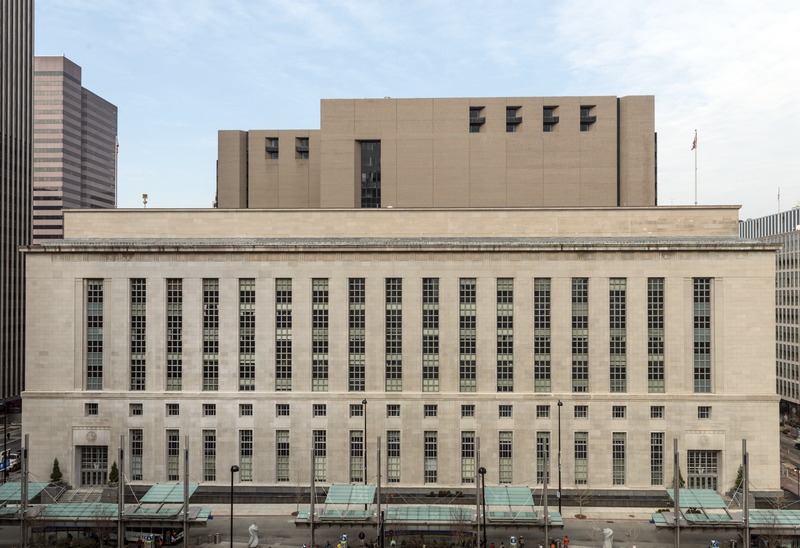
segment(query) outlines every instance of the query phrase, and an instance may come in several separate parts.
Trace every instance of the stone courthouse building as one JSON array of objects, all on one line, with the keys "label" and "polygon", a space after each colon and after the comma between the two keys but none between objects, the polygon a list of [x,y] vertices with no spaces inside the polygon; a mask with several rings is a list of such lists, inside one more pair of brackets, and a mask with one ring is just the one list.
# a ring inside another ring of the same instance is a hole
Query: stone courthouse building
[{"label": "stone courthouse building", "polygon": [[[205,485],[227,485],[231,465],[239,465],[236,484],[270,487],[309,485],[312,468],[319,484],[378,482],[390,490],[456,490],[475,485],[477,466],[486,467],[486,485],[541,486],[548,461],[553,484],[560,455],[564,489],[660,491],[672,480],[673,440],[677,440],[682,474],[689,486],[728,491],[737,476],[743,438],[748,442],[753,490],[779,489],[778,399],[775,393],[774,297],[775,245],[738,238],[738,206],[655,207],[653,111],[651,97],[632,151],[622,151],[621,101],[573,100],[575,110],[594,105],[596,120],[558,110],[558,124],[571,119],[563,167],[529,168],[536,193],[528,193],[516,168],[487,167],[482,181],[480,163],[495,157],[468,154],[452,188],[439,195],[438,154],[421,152],[419,181],[428,196],[422,204],[407,204],[413,177],[401,176],[399,152],[414,139],[391,138],[390,123],[349,123],[328,149],[323,101],[323,128],[306,143],[280,133],[242,134],[245,173],[231,184],[227,131],[220,134],[219,210],[79,210],[65,212],[65,238],[26,247],[28,306],[27,375],[24,430],[30,437],[30,469],[45,479],[57,457],[66,480],[74,485],[102,484],[123,438],[127,479],[148,484],[183,479],[183,450],[189,447],[189,478]],[[531,163],[540,156],[549,135],[529,135],[525,143],[513,143],[513,135],[559,133],[537,109],[556,105],[556,100],[502,100],[520,108],[513,117],[489,100],[464,100],[460,127],[444,124],[457,142],[465,132],[468,150],[494,138],[496,147],[525,149]],[[281,189],[302,167],[303,153],[320,154],[320,176],[290,198]],[[607,161],[609,168],[574,168],[583,146],[593,162]],[[257,169],[276,146],[278,167],[268,174]],[[603,132],[605,123],[615,127],[596,143],[583,142],[581,133]],[[495,126],[496,136],[471,130],[478,117]],[[473,116],[471,102],[484,105],[485,117]],[[361,148],[361,141],[381,141],[378,150]],[[484,188],[501,172],[506,173],[493,189]],[[602,187],[592,198],[593,173]],[[335,159],[350,146],[346,162]]]}]

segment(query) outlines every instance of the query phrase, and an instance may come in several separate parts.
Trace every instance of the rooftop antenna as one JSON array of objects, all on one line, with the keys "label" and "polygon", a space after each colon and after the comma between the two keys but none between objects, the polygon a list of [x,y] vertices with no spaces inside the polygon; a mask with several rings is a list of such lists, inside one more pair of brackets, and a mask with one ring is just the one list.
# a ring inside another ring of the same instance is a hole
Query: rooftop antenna
[{"label": "rooftop antenna", "polygon": [[147,206],[148,198],[148,194],[144,193],[142,195],[143,205],[145,209]]}]

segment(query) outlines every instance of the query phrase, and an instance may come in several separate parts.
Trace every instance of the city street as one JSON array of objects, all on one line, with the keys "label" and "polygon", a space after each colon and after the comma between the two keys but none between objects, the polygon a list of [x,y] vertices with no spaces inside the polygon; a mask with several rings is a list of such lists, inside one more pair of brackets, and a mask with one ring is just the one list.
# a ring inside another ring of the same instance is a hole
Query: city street
[{"label": "city street", "polygon": [[[577,508],[564,508],[565,525],[563,530],[557,529],[551,532],[551,538],[562,539],[564,535],[569,535],[571,548],[601,547],[604,527],[613,530],[614,547],[660,548],[673,545],[673,534],[669,531],[658,531],[648,522],[651,509],[635,508],[583,508],[589,519],[577,519],[567,517],[577,513]],[[259,529],[261,547],[299,548],[311,544],[311,535],[309,527],[296,527],[291,514],[295,505],[273,505],[243,504],[233,508],[237,516],[234,522],[234,548],[245,548],[249,537],[248,528],[255,523]],[[214,509],[214,517],[205,528],[192,529],[189,536],[189,546],[230,546],[230,507],[226,505],[211,505]],[[348,535],[348,548],[360,548],[359,533],[364,531],[366,540],[375,538],[375,529],[353,525],[346,528],[323,526],[316,527],[315,543],[324,548],[328,541],[334,548],[343,533]],[[501,548],[501,543],[510,548],[510,536],[524,537],[526,548],[536,548],[544,542],[540,530],[523,527],[517,528],[488,526],[487,530],[487,542]],[[722,541],[732,539],[732,535],[715,536],[712,532],[705,531],[695,532],[683,531],[681,535],[681,546],[688,548],[707,548],[711,539]],[[9,547],[19,545],[19,527],[0,527],[0,546]],[[219,544],[214,544],[215,534],[219,534]]]},{"label": "city street", "polygon": [[[581,520],[567,517],[577,514],[577,508],[564,508],[565,526],[563,530],[557,529],[551,532],[551,538],[562,539],[565,534],[570,537],[570,548],[597,547],[602,546],[603,528],[614,530],[614,547],[658,548],[673,545],[673,533],[669,531],[658,531],[649,521],[650,509],[631,508],[604,509],[583,508],[589,519]],[[234,511],[250,514],[234,519],[234,546],[245,547],[249,537],[247,529],[253,522],[258,526],[261,540],[260,546],[300,548],[304,544],[311,545],[311,535],[308,527],[295,527],[291,513],[295,506],[284,505],[285,515],[254,515],[261,505],[239,505]],[[223,505],[215,505],[215,518],[202,533],[194,532],[190,535],[190,546],[214,546],[207,541],[219,532],[221,545],[229,545],[230,509]],[[539,529],[499,527],[487,527],[487,542],[500,548],[501,543],[510,548],[510,536],[524,537],[526,548],[536,548],[543,543],[543,536]],[[358,535],[362,530],[368,540],[375,537],[375,528],[360,528],[355,525],[345,529],[336,527],[320,526],[316,528],[315,543],[323,548],[329,541],[334,548],[342,533],[348,534],[348,547],[360,548]],[[734,536],[715,536],[711,531],[693,532],[684,531],[681,535],[681,546],[689,548],[708,548],[710,539],[729,540]],[[280,509],[271,505],[262,508],[273,512]]]}]

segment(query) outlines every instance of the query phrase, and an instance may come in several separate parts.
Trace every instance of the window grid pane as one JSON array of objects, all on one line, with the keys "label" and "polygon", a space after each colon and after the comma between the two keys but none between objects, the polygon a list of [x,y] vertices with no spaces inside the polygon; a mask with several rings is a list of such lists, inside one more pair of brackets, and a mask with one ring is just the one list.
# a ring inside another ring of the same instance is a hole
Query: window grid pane
[{"label": "window grid pane", "polygon": [[513,279],[500,277],[497,281],[497,317],[496,321],[497,375],[497,392],[513,392],[514,371],[513,308]]},{"label": "window grid pane", "polygon": [[239,430],[239,480],[242,482],[248,482],[253,480],[253,430]]},{"label": "window grid pane", "polygon": [[364,480],[364,434],[361,429],[356,431],[350,431],[350,438],[349,442],[350,452],[350,483],[362,483]]},{"label": "window grid pane", "polygon": [[275,311],[276,315],[275,334],[275,390],[280,391],[292,391],[292,385],[292,293],[292,279],[275,279]]},{"label": "window grid pane", "polygon": [[576,485],[586,485],[588,482],[588,432],[574,432],[574,467],[575,481]]},{"label": "window grid pane", "polygon": [[385,283],[385,391],[402,391],[402,330],[403,326],[402,319],[402,278],[386,278]]},{"label": "window grid pane", "polygon": [[290,482],[290,445],[289,430],[276,430],[276,482]]},{"label": "window grid pane", "polygon": [[349,310],[348,339],[348,390],[352,392],[363,392],[365,388],[365,365],[366,342],[365,334],[366,328],[365,303],[365,278],[349,278],[348,283],[348,306]]},{"label": "window grid pane", "polygon": [[130,391],[142,391],[146,389],[146,330],[147,326],[146,319],[146,279],[140,278],[130,279]]},{"label": "window grid pane", "polygon": [[167,352],[166,391],[178,391],[182,389],[182,333],[183,315],[182,311],[183,297],[183,279],[166,279],[167,292],[166,347]]},{"label": "window grid pane", "polygon": [[314,430],[312,433],[314,461],[314,471],[316,481],[327,481],[327,432],[324,430]]},{"label": "window grid pane", "polygon": [[648,278],[648,299],[647,303],[648,325],[648,393],[663,393],[665,389],[664,346],[664,278]]},{"label": "window grid pane", "polygon": [[461,484],[471,484],[475,482],[475,476],[476,472],[475,463],[475,431],[463,431],[461,434]]},{"label": "window grid pane", "polygon": [[610,383],[609,390],[613,393],[627,392],[627,342],[626,338],[627,332],[627,283],[625,278],[611,278],[609,282],[609,350],[610,368],[609,379]]},{"label": "window grid pane", "polygon": [[695,278],[693,282],[694,326],[694,393],[711,393],[711,387],[711,278]]},{"label": "window grid pane", "polygon": [[400,434],[400,430],[389,430],[387,433],[387,483],[400,483],[400,463],[401,455]]},{"label": "window grid pane", "polygon": [[589,373],[588,350],[589,345],[588,330],[588,278],[573,278],[571,282],[572,306],[572,391],[578,393],[588,392],[589,382]]},{"label": "window grid pane", "polygon": [[422,389],[426,392],[439,392],[439,278],[423,278],[422,285]]},{"label": "window grid pane", "polygon": [[651,485],[656,486],[664,486],[664,432],[651,432],[651,462],[650,466],[651,470]]},{"label": "window grid pane", "polygon": [[513,477],[513,443],[512,432],[508,431],[501,431],[499,434],[499,459],[498,463],[499,467],[499,484],[511,484]]},{"label": "window grid pane", "polygon": [[239,279],[239,391],[255,391],[255,339],[256,325],[255,310],[256,302],[255,279]]},{"label": "window grid pane", "polygon": [[131,429],[129,433],[130,437],[130,461],[131,481],[141,481],[143,478],[143,429]]},{"label": "window grid pane", "polygon": [[180,481],[180,436],[178,430],[166,430],[167,446],[167,481]]},{"label": "window grid pane", "polygon": [[438,480],[438,433],[434,431],[424,431],[424,484],[436,483]]},{"label": "window grid pane", "polygon": [[612,432],[612,485],[625,485],[626,481],[626,469],[625,465],[626,449],[626,433],[622,432]]},{"label": "window grid pane", "polygon": [[203,373],[202,390],[207,391],[217,391],[219,386],[219,279],[203,279],[203,315],[202,319],[203,329],[202,340],[203,362]]},{"label": "window grid pane", "polygon": [[329,373],[329,279],[312,279],[312,338],[311,342],[312,348],[312,391],[328,391]]},{"label": "window grid pane", "polygon": [[536,467],[536,480],[537,484],[543,484],[545,473],[545,466],[547,466],[548,483],[551,483],[550,466],[550,432],[536,432],[536,456],[537,460]]},{"label": "window grid pane", "polygon": [[534,392],[551,392],[551,280],[547,278],[535,278],[534,283],[534,334]]},{"label": "window grid pane", "polygon": [[477,388],[476,333],[476,280],[472,278],[461,278],[459,284],[459,392],[475,392]]},{"label": "window grid pane", "polygon": [[86,333],[85,338],[86,360],[86,390],[103,390],[103,367],[104,355],[103,340],[104,318],[104,293],[103,280],[97,279],[90,279],[86,281],[85,290],[86,314]]}]

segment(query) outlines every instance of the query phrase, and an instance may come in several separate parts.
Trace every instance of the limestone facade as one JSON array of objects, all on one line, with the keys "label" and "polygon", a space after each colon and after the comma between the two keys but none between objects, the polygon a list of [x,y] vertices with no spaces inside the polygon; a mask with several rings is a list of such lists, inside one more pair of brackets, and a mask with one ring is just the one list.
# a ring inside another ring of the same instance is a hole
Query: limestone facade
[{"label": "limestone facade", "polygon": [[[775,393],[775,335],[774,300],[775,246],[737,238],[737,208],[608,208],[591,209],[222,211],[140,210],[65,212],[66,239],[27,247],[28,334],[24,432],[30,435],[30,470],[45,478],[58,457],[65,480],[75,485],[100,481],[93,465],[111,464],[123,435],[128,478],[145,483],[173,481],[184,470],[171,456],[189,445],[191,480],[225,485],[233,463],[248,471],[236,483],[269,486],[309,485],[313,449],[319,484],[358,482],[377,482],[377,448],[381,448],[381,483],[388,488],[462,489],[473,485],[476,465],[487,467],[486,484],[538,485],[548,444],[553,484],[560,444],[564,488],[660,490],[672,479],[673,440],[678,439],[682,475],[690,485],[728,491],[737,476],[742,440],[747,438],[753,489],[779,489],[778,399]],[[180,383],[175,378],[175,353],[180,357]],[[480,439],[479,464],[470,440]],[[252,376],[241,371],[244,362],[253,365]],[[657,353],[651,344],[654,338],[664,343]]]}]

